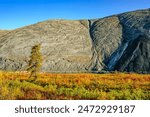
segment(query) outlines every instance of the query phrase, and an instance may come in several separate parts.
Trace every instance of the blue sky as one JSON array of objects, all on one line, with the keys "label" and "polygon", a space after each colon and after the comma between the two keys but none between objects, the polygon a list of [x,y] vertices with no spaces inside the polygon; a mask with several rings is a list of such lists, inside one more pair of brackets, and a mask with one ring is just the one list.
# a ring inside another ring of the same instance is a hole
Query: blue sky
[{"label": "blue sky", "polygon": [[150,8],[150,0],[0,0],[0,29],[13,29],[21,27],[27,25],[37,23],[37,22],[46,20],[51,19],[90,19],[99,18],[111,15],[129,11],[141,9]]}]

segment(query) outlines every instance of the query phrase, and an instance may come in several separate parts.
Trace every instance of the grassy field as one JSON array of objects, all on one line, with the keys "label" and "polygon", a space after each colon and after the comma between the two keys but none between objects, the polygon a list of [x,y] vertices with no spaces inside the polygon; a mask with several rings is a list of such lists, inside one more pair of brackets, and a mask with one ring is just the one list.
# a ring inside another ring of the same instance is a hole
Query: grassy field
[{"label": "grassy field", "polygon": [[130,99],[137,100],[142,99],[146,100],[150,100],[150,75],[130,74],[121,73],[105,74],[55,74],[41,73],[40,72],[39,77],[36,81],[32,82],[29,81],[28,78],[30,74],[26,72],[2,72],[1,70],[0,75],[0,98],[1,100],[5,99],[16,100],[28,100],[34,99],[32,100],[59,99],[71,99],[75,100],[79,99],[82,100],[86,99],[90,100],[94,99],[99,100],[121,100],[119,99],[126,100]]}]

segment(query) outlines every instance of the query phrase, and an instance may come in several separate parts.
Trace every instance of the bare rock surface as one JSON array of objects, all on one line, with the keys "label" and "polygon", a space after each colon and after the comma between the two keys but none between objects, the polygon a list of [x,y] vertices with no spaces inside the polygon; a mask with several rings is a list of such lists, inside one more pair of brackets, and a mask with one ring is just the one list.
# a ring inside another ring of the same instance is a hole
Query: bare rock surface
[{"label": "bare rock surface", "polygon": [[133,72],[144,73],[150,73],[150,37],[145,36],[141,36],[141,34],[138,38],[133,41],[130,42],[129,45],[125,51],[122,56],[116,64],[115,67],[116,70],[121,71]]},{"label": "bare rock surface", "polygon": [[[4,70],[17,70],[21,70],[25,69],[30,55],[31,49],[35,44],[41,43],[42,46],[41,51],[43,55],[44,61],[42,69],[42,71],[59,72],[85,72],[85,69],[90,61],[92,53],[91,50],[91,39],[90,39],[88,26],[86,21],[82,22],[78,21],[54,20],[55,21],[48,20],[50,21],[41,22],[34,25],[32,25],[14,30],[8,33],[7,35],[0,37],[0,56],[1,60],[0,68]],[[19,67],[20,65],[21,63],[21,67]]]},{"label": "bare rock surface", "polygon": [[[20,70],[26,70],[31,50],[34,45],[41,43],[42,46],[41,51],[43,55],[44,61],[43,66],[41,70],[47,72],[70,73],[77,72],[75,73],[84,72],[91,72],[112,71],[116,70],[123,71],[145,73],[150,73],[149,68],[149,64],[144,63],[149,61],[149,55],[150,53],[149,48],[150,44],[148,40],[150,36],[150,9],[146,9],[111,16],[99,19],[89,20],[75,20],[77,21],[69,20],[48,20],[24,27],[9,31],[4,31],[0,30],[0,70],[9,70],[13,71]],[[143,68],[136,67],[140,64],[133,64],[132,60],[137,61],[134,63],[142,62]],[[138,57],[137,60],[133,59],[133,60],[128,58],[134,56],[134,53]],[[138,50],[136,52],[130,51],[135,44],[134,48]],[[142,43],[144,45],[144,49],[137,46]],[[125,61],[130,61],[128,66]],[[144,60],[139,59],[142,55]],[[140,34],[142,37],[139,38]],[[143,52],[144,56],[141,53]],[[147,66],[146,69],[144,66]],[[144,54],[149,53],[146,55]]]}]

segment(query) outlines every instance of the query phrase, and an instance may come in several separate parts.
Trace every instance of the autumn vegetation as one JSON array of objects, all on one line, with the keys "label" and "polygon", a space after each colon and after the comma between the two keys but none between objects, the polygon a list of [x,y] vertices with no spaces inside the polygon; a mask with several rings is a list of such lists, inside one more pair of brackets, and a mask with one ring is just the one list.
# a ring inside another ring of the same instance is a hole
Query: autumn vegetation
[{"label": "autumn vegetation", "polygon": [[27,71],[30,72],[29,80],[31,81],[35,81],[38,77],[38,73],[40,70],[42,66],[43,58],[42,57],[42,53],[40,52],[41,46],[41,44],[36,44],[38,45],[33,46],[31,51],[30,60],[29,59],[28,64]]},{"label": "autumn vegetation", "polygon": [[84,100],[86,99],[91,100],[95,99],[96,100],[131,100],[129,99],[138,100],[142,99],[146,100],[150,100],[150,76],[149,74],[145,75],[137,74],[115,73],[107,74],[63,74],[41,73],[38,73],[38,77],[34,82],[30,82],[29,80],[30,72],[7,72],[1,71],[0,74],[0,99],[5,100],[5,99],[14,100],[32,100],[30,99],[36,100],[55,99],[53,100],[60,99],[69,99],[78,100],[76,99]]}]

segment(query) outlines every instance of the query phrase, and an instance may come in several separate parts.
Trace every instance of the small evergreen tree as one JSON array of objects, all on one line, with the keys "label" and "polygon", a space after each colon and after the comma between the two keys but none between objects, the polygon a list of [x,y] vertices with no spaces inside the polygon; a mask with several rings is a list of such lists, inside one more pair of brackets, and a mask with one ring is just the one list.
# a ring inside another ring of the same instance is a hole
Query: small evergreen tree
[{"label": "small evergreen tree", "polygon": [[38,77],[38,73],[40,70],[42,66],[43,60],[42,55],[40,51],[41,47],[41,44],[36,44],[38,45],[33,46],[31,52],[30,59],[28,65],[27,71],[29,71],[31,73],[29,78],[34,80],[35,81]]}]

